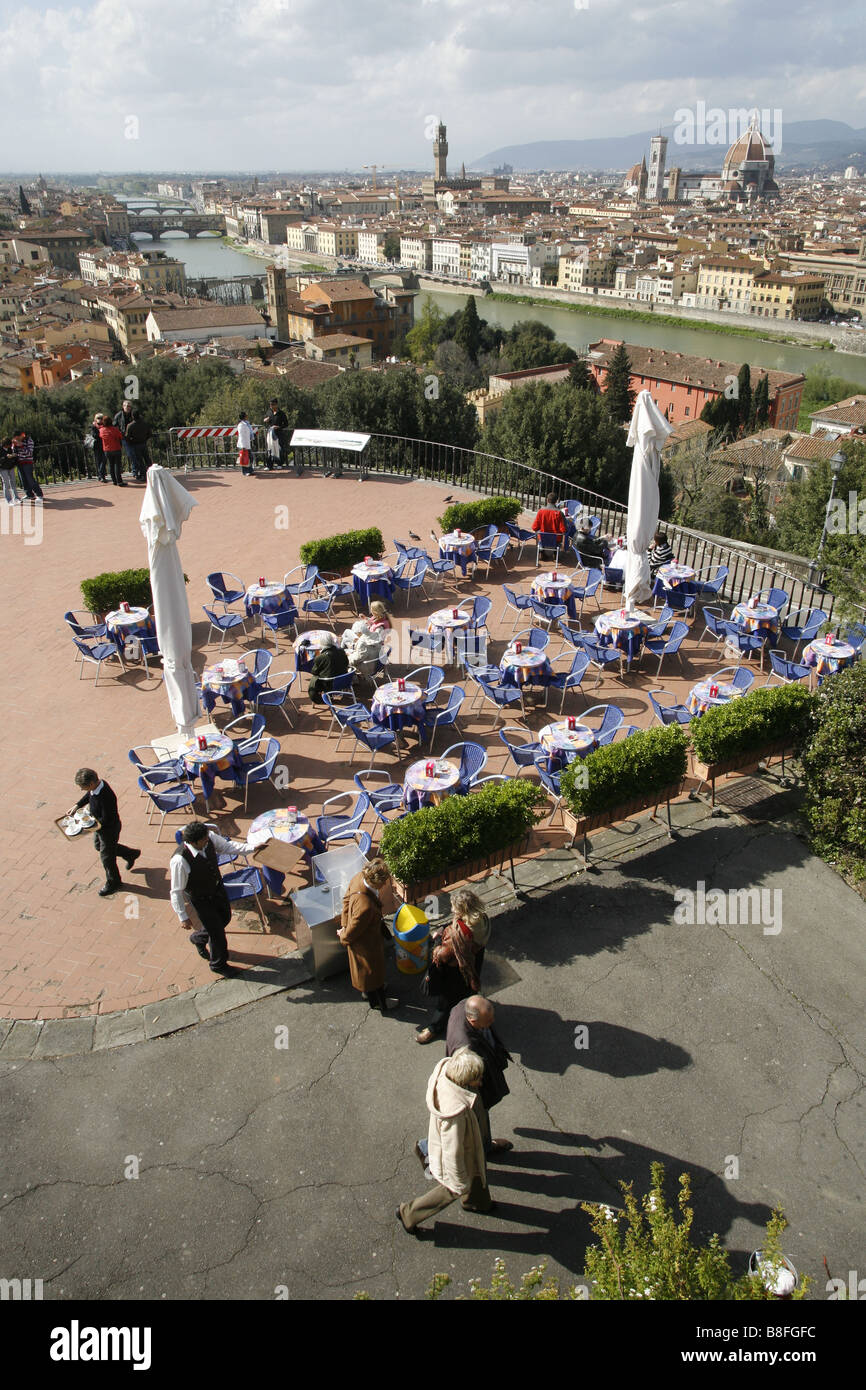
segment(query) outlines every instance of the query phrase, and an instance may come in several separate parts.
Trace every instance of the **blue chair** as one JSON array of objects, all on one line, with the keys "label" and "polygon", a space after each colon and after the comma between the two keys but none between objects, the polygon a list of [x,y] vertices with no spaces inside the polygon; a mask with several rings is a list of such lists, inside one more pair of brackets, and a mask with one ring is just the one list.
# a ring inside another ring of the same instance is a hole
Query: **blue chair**
[{"label": "blue chair", "polygon": [[182,760],[172,759],[158,760],[148,763],[143,761],[139,755],[142,751],[153,758],[157,757],[151,745],[140,745],[128,750],[128,758],[134,767],[139,778],[146,775],[149,784],[154,785],[182,782],[188,777]]},{"label": "blue chair", "polygon": [[[252,715],[245,713],[225,725],[222,731],[224,735],[228,735],[239,749],[252,742],[257,746],[258,742],[265,731],[265,715],[255,712]],[[237,726],[247,726],[241,731]]]},{"label": "blue chair", "polygon": [[331,719],[327,732],[329,738],[336,723],[340,731],[336,746],[338,749],[349,724],[357,722],[369,722],[372,716],[369,708],[355,699],[354,692],[350,690],[323,692],[323,702],[331,714]]},{"label": "blue chair", "polygon": [[262,635],[267,630],[273,635],[275,644],[275,655],[278,649],[278,633],[285,628],[291,628],[297,635],[297,627],[298,613],[296,608],[292,608],[278,611],[270,614],[261,613]]},{"label": "blue chair", "polygon": [[417,546],[408,546],[394,537],[393,542],[399,558],[403,561],[418,560],[422,558],[428,558],[424,549]]},{"label": "blue chair", "polygon": [[647,628],[647,637],[657,638],[663,635],[673,615],[673,610],[666,606],[659,615],[657,622]]},{"label": "blue chair", "polygon": [[574,521],[582,510],[582,503],[577,499],[564,499],[560,505],[564,508],[570,518]]},{"label": "blue chair", "polygon": [[589,518],[590,528],[590,534],[592,538],[597,538],[600,532],[601,524],[601,518],[597,516],[593,516]]},{"label": "blue chair", "polygon": [[719,684],[731,683],[737,690],[747,693],[755,680],[753,672],[744,667],[729,666],[712,673],[708,679],[710,683]]},{"label": "blue chair", "polygon": [[298,675],[296,671],[284,671],[279,673],[275,673],[272,677],[274,684],[265,689],[260,690],[255,701],[255,710],[275,708],[282,712],[290,728],[294,727],[293,723],[286,710],[286,703],[290,704],[294,712],[298,713],[289,693]]},{"label": "blue chair", "polygon": [[[428,561],[428,574],[434,575],[444,584],[446,578],[450,579],[456,592],[458,586],[456,576],[456,564],[453,558],[432,556],[425,550],[422,557]],[[402,576],[402,567],[400,572]]]},{"label": "blue chair", "polygon": [[788,659],[786,653],[778,649],[769,649],[770,670],[765,685],[770,685],[774,677],[783,684],[792,684],[811,677],[812,668]]},{"label": "blue chair", "polygon": [[372,724],[367,728],[359,720],[349,720],[346,725],[346,729],[355,741],[352,748],[350,763],[354,761],[354,757],[359,745],[371,753],[369,767],[372,769],[376,754],[386,749],[393,752],[398,751],[395,747],[397,736],[395,731]]},{"label": "blue chair", "polygon": [[255,866],[248,866],[237,870],[233,870],[221,877],[229,902],[236,902],[250,898],[254,899],[264,929],[267,930],[268,924],[259,896],[264,891],[261,874]]},{"label": "blue chair", "polygon": [[395,590],[400,590],[406,593],[406,601],[408,609],[411,594],[415,590],[421,590],[425,598],[428,597],[425,585],[426,576],[431,567],[430,561],[422,551],[421,557],[416,560],[414,572],[408,576],[398,575],[395,571],[394,582]]},{"label": "blue chair", "polygon": [[627,738],[642,731],[639,726],[625,725],[623,724],[617,729],[611,742],[623,741]]},{"label": "blue chair", "polygon": [[244,791],[244,810],[246,812],[249,786],[269,781],[276,790],[280,790],[273,780],[273,776],[276,759],[280,752],[280,745],[277,739],[269,738],[266,745],[264,756],[261,762],[250,762],[242,756]]},{"label": "blue chair", "polygon": [[224,615],[216,615],[214,611],[203,605],[203,609],[210,623],[210,630],[206,645],[210,644],[212,633],[216,632],[220,634],[220,645],[219,650],[221,652],[227,633],[241,627],[246,634],[246,619],[244,615],[233,613],[226,611]]},{"label": "blue chair", "polygon": [[566,543],[566,536],[557,534],[538,532],[536,536],[536,566],[541,565],[541,552],[555,551],[553,564],[557,565],[559,558],[559,553]]},{"label": "blue chair", "polygon": [[613,646],[607,647],[597,642],[590,633],[583,637],[581,645],[598,672],[598,677],[595,689],[601,684],[604,672],[615,664],[619,666],[619,675],[622,679],[624,651]]},{"label": "blue chair", "polygon": [[666,587],[661,579],[657,577],[653,585],[652,594],[657,604],[660,597],[664,599],[666,605],[676,612],[689,613],[694,607],[696,600],[694,582],[688,581],[671,588]]},{"label": "blue chair", "polygon": [[[348,831],[335,834],[332,838],[331,843],[339,845],[350,840],[354,841],[359,851],[365,858],[369,857],[372,846],[372,837],[368,832],[354,831]],[[325,883],[325,876],[314,862],[313,867],[315,883]]]},{"label": "blue chair", "polygon": [[404,678],[407,682],[412,681],[420,685],[425,692],[428,699],[434,698],[436,693],[443,684],[445,677],[445,672],[443,668],[436,666],[424,666],[409,671]]},{"label": "blue chair", "polygon": [[689,630],[688,625],[683,622],[675,622],[668,637],[650,638],[645,641],[644,648],[659,657],[659,665],[656,675],[661,674],[661,666],[665,656],[672,655],[677,655],[682,668],[683,662],[680,647]]},{"label": "blue chair", "polygon": [[535,760],[535,767],[542,784],[547,791],[553,802],[548,824],[552,821],[554,816],[561,805],[562,795],[560,783],[560,773],[547,771],[548,754],[542,750]]},{"label": "blue chair", "polygon": [[447,704],[443,707],[437,708],[434,703],[428,702],[425,714],[424,726],[421,735],[422,740],[427,728],[431,729],[428,751],[432,751],[436,734],[440,728],[453,727],[457,735],[462,734],[456,721],[465,698],[465,690],[459,686],[446,686],[442,685],[437,688],[437,697],[440,692],[449,694]]},{"label": "blue chair", "polygon": [[605,565],[603,569],[604,588],[620,591],[624,586],[624,570],[618,567],[613,567]]},{"label": "blue chair", "polygon": [[[687,724],[691,722],[693,715],[686,705],[678,703],[674,694],[665,690],[657,689],[648,691],[648,697],[656,717],[662,725],[668,725],[676,723]],[[667,697],[667,702],[663,704],[661,699],[655,697]]]},{"label": "blue chair", "polygon": [[550,689],[561,690],[562,694],[560,706],[560,715],[563,711],[566,694],[572,689],[579,689],[583,678],[591,662],[588,654],[585,650],[573,652],[570,670],[559,673],[553,673],[550,678],[545,699],[545,707],[548,702]]},{"label": "blue chair", "polygon": [[719,627],[719,622],[725,622],[723,609],[708,606],[701,609],[705,623],[705,627],[699,641],[703,641],[709,631],[715,642],[724,641],[725,634]]},{"label": "blue chair", "polygon": [[[616,732],[624,722],[625,717],[623,711],[617,706],[613,704],[599,704],[584,711],[581,716],[581,722],[594,730],[599,747],[612,742]],[[600,720],[597,726],[589,722],[592,717],[600,714]]]},{"label": "blue chair", "polygon": [[[220,867],[228,863],[234,863],[238,857],[238,852],[234,851],[217,852],[217,865]],[[179,847],[184,845],[182,829],[175,830],[175,840]],[[213,830],[219,833],[219,827],[213,822],[205,822],[209,830]]]},{"label": "blue chair", "polygon": [[530,595],[519,594],[512,588],[507,585],[502,585],[501,589],[505,602],[499,622],[503,621],[509,609],[513,611],[515,616],[512,625],[513,630],[520,614],[530,609],[533,601]]},{"label": "blue chair", "polygon": [[505,530],[511,541],[517,544],[519,561],[526,543],[535,543],[536,537],[534,532],[521,527],[515,523],[505,523]]},{"label": "blue chair", "polygon": [[519,777],[525,768],[534,766],[536,758],[543,750],[541,745],[538,741],[530,739],[517,744],[509,735],[519,733],[524,736],[528,731],[520,726],[507,726],[499,730],[498,735],[506,748],[508,755],[518,768],[517,776]]},{"label": "blue chair", "polygon": [[155,790],[147,783],[147,772],[138,778],[138,786],[150,800],[148,819],[151,824],[153,811],[158,811],[161,817],[157,835],[157,842],[159,842],[166,815],[178,810],[185,810],[194,804],[196,797],[195,792],[189,782],[160,786],[159,790]]},{"label": "blue chair", "polygon": [[[353,780],[359,791],[368,798],[369,808],[383,827],[393,821],[401,818],[409,812],[402,806],[403,789],[401,785],[390,780],[391,774],[381,769],[372,768],[355,774]],[[339,831],[330,836],[331,840],[356,833],[358,831]]]},{"label": "blue chair", "polygon": [[729,573],[728,566],[718,565],[714,576],[710,579],[704,579],[698,574],[694,582],[699,595],[712,594],[718,596]]},{"label": "blue chair", "polygon": [[592,636],[579,629],[575,630],[570,628],[561,618],[558,624],[560,632],[567,645],[571,647],[575,650],[583,650],[583,639]]},{"label": "blue chair", "polygon": [[449,747],[441,756],[446,759],[452,755],[459,756],[459,780],[455,790],[459,794],[463,794],[469,791],[480,776],[487,762],[487,755],[481,745],[473,742],[462,742]]},{"label": "blue chair", "polygon": [[[297,566],[284,574],[283,582],[287,592],[295,598],[301,595],[305,595],[313,592],[317,586],[319,573],[318,566],[310,564],[304,566]],[[303,579],[295,581],[291,581],[291,576],[303,571]]]},{"label": "blue chair", "polygon": [[[68,625],[74,637],[79,638],[84,641],[95,641],[107,638],[107,626],[103,623],[79,624],[75,612],[67,611],[64,615],[64,620]],[[81,659],[80,654],[75,657],[76,662]]]},{"label": "blue chair", "polygon": [[507,570],[507,563],[505,557],[509,547],[510,538],[507,533],[497,533],[486,543],[478,547],[474,558],[476,569],[481,562],[486,562],[486,578],[489,578],[490,568],[493,563],[500,562]]},{"label": "blue chair", "polygon": [[568,611],[565,604],[548,603],[531,597],[530,607],[535,617],[546,623],[549,628],[552,623],[564,617]]},{"label": "blue chair", "polygon": [[[366,791],[359,790],[355,792],[343,792],[329,798],[323,803],[321,814],[316,817],[316,829],[320,839],[326,844],[334,834],[359,830],[370,805],[370,799]],[[340,812],[332,809],[340,802],[346,803],[346,809]]]},{"label": "blue chair", "polygon": [[[242,579],[230,572],[214,572],[206,576],[205,582],[212,592],[214,601],[223,604],[226,610],[233,604],[245,598],[246,588]],[[228,582],[233,581],[234,586]]]},{"label": "blue chair", "polygon": [[510,645],[519,640],[525,645],[535,650],[546,650],[550,640],[550,633],[534,627],[517,633],[510,639]]},{"label": "blue chair", "polygon": [[[596,568],[588,568],[585,573],[585,578],[582,584],[573,582],[571,595],[568,601],[568,608],[570,616],[580,619],[582,618],[584,604],[587,598],[595,598],[598,610],[601,611],[601,604],[598,596],[603,584],[603,571]],[[581,606],[577,612],[575,606],[578,599]],[[572,579],[577,581],[577,572]]]},{"label": "blue chair", "polygon": [[470,626],[474,628],[487,627],[486,620],[492,606],[492,600],[485,596],[478,596],[474,598],[470,618],[471,616]]},{"label": "blue chair", "polygon": [[417,652],[429,652],[431,660],[435,656],[444,658],[445,648],[445,633],[441,630],[435,630],[431,633],[421,630],[410,628],[409,629],[410,649],[413,654]]},{"label": "blue chair", "polygon": [[304,599],[302,604],[303,612],[308,622],[314,618],[326,620],[334,629],[334,623],[331,611],[337,596],[329,586],[326,593],[323,597]]},{"label": "blue chair", "polygon": [[454,629],[454,659],[456,664],[464,670],[475,669],[487,666],[487,648],[489,633],[487,627]]},{"label": "blue chair", "polygon": [[[786,639],[794,643],[794,659],[801,644],[808,643],[816,638],[822,626],[830,621],[829,615],[820,609],[814,609],[808,610],[802,609],[788,616],[788,622],[781,626],[781,635]],[[798,620],[804,612],[807,616],[804,623],[799,624],[791,619]]]},{"label": "blue chair", "polygon": [[494,716],[493,727],[501,711],[511,705],[519,705],[521,712],[525,716],[525,708],[523,702],[523,690],[521,686],[505,685],[498,681],[494,683],[480,676],[477,681],[478,689],[485,700],[494,707]]},{"label": "blue chair", "polygon": [[860,652],[866,639],[866,625],[860,624],[853,624],[845,630],[845,639],[856,651]]},{"label": "blue chair", "polygon": [[79,680],[82,678],[84,667],[88,663],[96,665],[95,686],[98,686],[99,675],[103,662],[113,660],[119,661],[122,674],[126,670],[121,653],[113,641],[99,642],[89,645],[80,638],[73,638],[74,644],[81,657],[81,665],[79,671]]},{"label": "blue chair", "polygon": [[735,623],[727,620],[718,620],[717,625],[718,629],[723,633],[729,646],[736,646],[741,654],[749,656],[759,650],[761,658],[761,670],[763,671],[765,648],[773,634],[768,631],[764,633],[749,633]]},{"label": "blue chair", "polygon": [[[245,656],[245,663],[250,670],[255,682],[259,687],[263,687],[267,684],[270,670],[273,660],[273,655],[265,649],[256,649]],[[249,657],[253,658],[252,668],[249,665]]]},{"label": "blue chair", "polygon": [[775,587],[771,587],[770,589],[762,591],[758,594],[759,601],[767,604],[775,608],[780,615],[782,610],[788,604],[789,598],[788,592],[781,588]]}]

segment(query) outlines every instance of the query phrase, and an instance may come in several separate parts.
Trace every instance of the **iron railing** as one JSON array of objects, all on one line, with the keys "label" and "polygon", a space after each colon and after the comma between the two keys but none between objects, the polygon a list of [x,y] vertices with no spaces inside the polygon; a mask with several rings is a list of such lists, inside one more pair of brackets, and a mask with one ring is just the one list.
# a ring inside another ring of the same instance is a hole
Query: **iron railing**
[{"label": "iron railing", "polygon": [[[536,509],[551,492],[560,500],[575,498],[594,516],[599,516],[602,533],[614,536],[625,535],[627,510],[624,504],[520,462],[450,444],[393,435],[372,434],[365,455],[339,454],[343,471],[424,479],[486,495],[516,496],[528,512]],[[809,560],[770,551],[756,552],[747,544],[701,533],[668,522],[665,526],[679,561],[708,577],[721,565],[729,570],[720,598],[735,604],[762,590],[780,587],[789,593],[789,611],[819,607],[832,616],[834,596],[811,579]],[[148,445],[152,461],[174,469],[210,469],[236,466],[237,446],[233,437],[179,438],[175,429],[153,435]],[[93,454],[81,441],[36,447],[36,473],[43,483],[61,483],[97,477]],[[306,466],[333,468],[338,460],[333,451],[306,449],[297,451]],[[254,449],[262,457],[265,431],[261,428]]]}]

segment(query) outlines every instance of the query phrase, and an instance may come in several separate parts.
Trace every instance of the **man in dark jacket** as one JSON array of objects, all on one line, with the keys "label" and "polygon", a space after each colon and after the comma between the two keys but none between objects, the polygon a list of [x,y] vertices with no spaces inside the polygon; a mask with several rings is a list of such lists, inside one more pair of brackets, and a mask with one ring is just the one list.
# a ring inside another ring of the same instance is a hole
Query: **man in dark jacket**
[{"label": "man in dark jacket", "polygon": [[147,470],[151,464],[147,444],[152,434],[152,430],[138,411],[133,411],[127,425],[124,440],[125,444],[131,452],[134,476],[139,481],[146,481]]},{"label": "man in dark jacket", "polygon": [[82,768],[75,775],[75,785],[85,793],[75,804],[75,808],[82,808],[87,804],[90,814],[98,822],[94,842],[106,874],[106,882],[99,892],[99,896],[106,897],[118,891],[122,885],[117,865],[117,856],[124,858],[130,870],[140,854],[141,850],[128,848],[119,843],[121,828],[116,795],[107,783],[98,777],[94,769]]},{"label": "man in dark jacket", "polygon": [[326,633],[325,644],[310,664],[310,677],[308,693],[312,701],[319,704],[323,704],[323,693],[330,693],[334,687],[334,678],[347,673],[350,669],[348,654],[337,644],[336,637]]},{"label": "man in dark jacket", "polygon": [[120,410],[114,415],[112,423],[120,431],[122,438],[122,451],[127,461],[134,480],[139,480],[138,473],[134,451],[129,442],[127,435],[128,427],[133,418],[133,403],[128,399],[124,399]]},{"label": "man in dark jacket", "polygon": [[479,1123],[486,1153],[491,1154],[504,1152],[513,1148],[512,1142],[504,1139],[492,1139],[488,1111],[510,1092],[504,1075],[510,1056],[494,1029],[494,1005],[481,995],[473,995],[455,1005],[450,1012],[446,1036],[446,1056],[453,1056],[461,1047],[468,1047],[484,1060],[484,1077],[474,1109]]},{"label": "man in dark jacket", "polygon": [[579,528],[573,543],[583,565],[587,568],[594,568],[601,569],[606,563],[610,553],[602,538],[592,536],[589,523],[585,523]]},{"label": "man in dark jacket", "polygon": [[188,935],[199,955],[208,960],[213,973],[234,974],[228,963],[226,929],[232,917],[230,902],[219,869],[218,855],[224,853],[246,853],[249,847],[246,843],[227,839],[214,832],[203,822],[191,822],[181,831],[183,843],[171,858],[171,902],[183,928],[194,925],[188,914],[191,904],[200,925]]},{"label": "man in dark jacket", "polygon": [[[274,429],[279,450],[276,461],[276,466],[285,467],[287,462],[287,434],[289,422],[285,411],[280,408],[277,400],[273,399],[270,403],[270,409],[262,422],[267,429]],[[267,468],[271,469],[275,466],[269,453],[267,454]]]}]

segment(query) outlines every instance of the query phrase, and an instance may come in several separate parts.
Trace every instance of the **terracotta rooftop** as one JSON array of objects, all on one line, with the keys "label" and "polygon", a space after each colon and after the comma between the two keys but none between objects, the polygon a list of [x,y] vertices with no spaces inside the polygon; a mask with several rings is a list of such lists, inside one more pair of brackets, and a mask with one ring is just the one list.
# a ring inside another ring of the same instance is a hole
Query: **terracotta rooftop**
[{"label": "terracotta rooftop", "polygon": [[[662,380],[720,392],[724,391],[730,376],[738,374],[741,364],[698,357],[657,348],[625,343],[625,348],[631,363],[632,375]],[[761,376],[768,376],[770,399],[774,397],[779,388],[805,380],[802,374],[756,368],[751,375],[752,389]],[[599,367],[606,368],[609,359],[620,344],[619,340],[603,339],[589,345],[589,358]]]}]

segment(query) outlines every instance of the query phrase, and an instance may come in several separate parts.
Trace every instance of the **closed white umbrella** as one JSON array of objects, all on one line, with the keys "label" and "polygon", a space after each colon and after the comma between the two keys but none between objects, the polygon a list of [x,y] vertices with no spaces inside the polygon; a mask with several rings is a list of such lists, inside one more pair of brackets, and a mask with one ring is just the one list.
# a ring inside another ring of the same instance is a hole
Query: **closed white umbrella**
[{"label": "closed white umbrella", "polygon": [[628,610],[651,597],[650,569],[648,553],[659,519],[659,480],[661,462],[660,451],[672,427],[658,408],[647,390],[642,390],[636,399],[627,441],[633,452],[628,502],[627,537],[624,589],[624,603]]},{"label": "closed white umbrella", "polygon": [[177,545],[184,523],[197,502],[169,471],[158,464],[148,469],[146,489],[139,520],[147,545],[157,638],[163,657],[164,678],[171,710],[179,733],[190,737],[200,709],[191,657],[192,638],[191,623],[183,571]]}]

